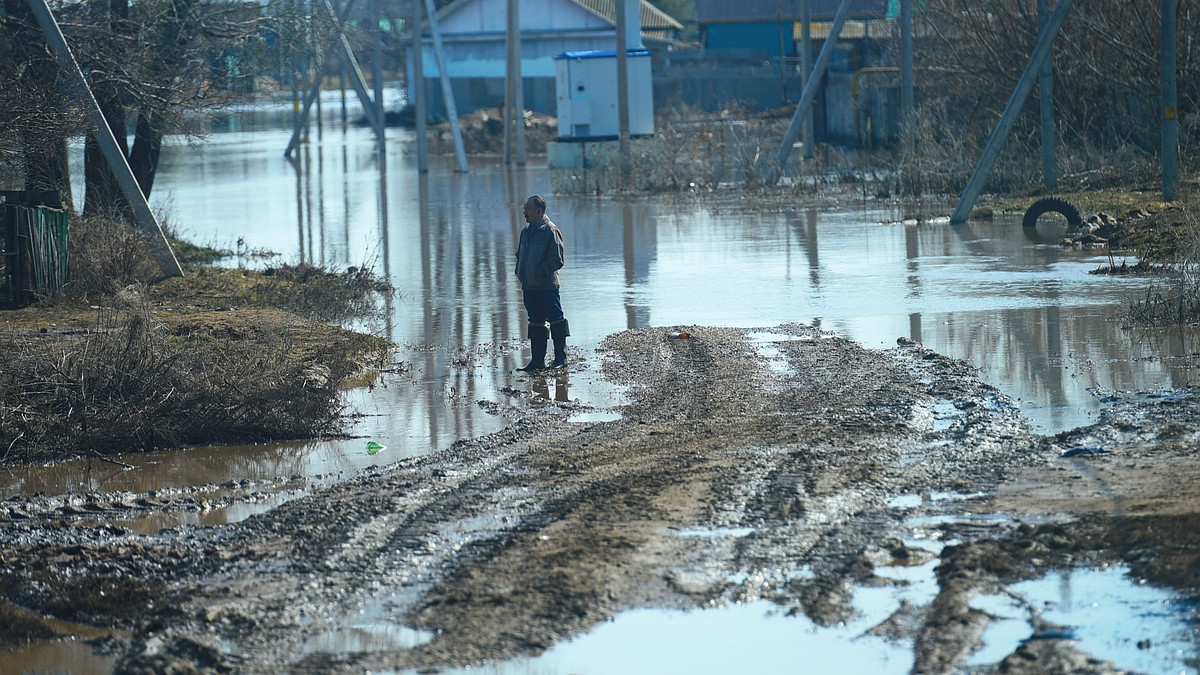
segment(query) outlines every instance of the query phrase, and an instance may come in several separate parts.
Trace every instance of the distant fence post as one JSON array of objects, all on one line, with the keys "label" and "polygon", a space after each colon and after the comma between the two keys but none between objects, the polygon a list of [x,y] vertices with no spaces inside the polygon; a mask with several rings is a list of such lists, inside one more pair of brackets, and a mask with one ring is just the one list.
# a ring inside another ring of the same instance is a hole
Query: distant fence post
[{"label": "distant fence post", "polygon": [[3,191],[0,194],[4,235],[4,266],[10,290],[11,301],[14,306],[24,306],[43,298],[52,298],[59,294],[68,279],[69,269],[68,246],[69,224],[69,211],[61,207],[61,192]]}]

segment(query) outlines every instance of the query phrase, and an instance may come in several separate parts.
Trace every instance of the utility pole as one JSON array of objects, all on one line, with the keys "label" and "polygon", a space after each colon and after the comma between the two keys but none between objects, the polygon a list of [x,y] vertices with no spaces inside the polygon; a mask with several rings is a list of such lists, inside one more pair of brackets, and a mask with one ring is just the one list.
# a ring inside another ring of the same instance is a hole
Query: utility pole
[{"label": "utility pole", "polygon": [[1177,102],[1177,20],[1178,0],[1162,0],[1162,61],[1161,86],[1163,111],[1162,132],[1162,149],[1163,197],[1164,201],[1172,201],[1176,200],[1179,178],[1179,165]]},{"label": "utility pole", "polygon": [[[801,38],[802,42],[801,75],[801,82],[802,92],[811,76],[812,60],[811,23],[812,25],[810,0],[801,0]],[[803,133],[802,137],[804,146],[803,156],[808,159],[814,158],[815,132],[812,113],[810,109],[803,117]]]},{"label": "utility pole", "polygon": [[[1047,58],[1041,69],[1039,82],[1042,159],[1044,186],[1049,190],[1057,190],[1056,145],[1056,130],[1054,116],[1053,77],[1053,59]],[[1038,18],[1039,32],[1044,29],[1049,19],[1049,0],[1038,0]]]},{"label": "utility pole", "polygon": [[424,83],[423,46],[421,22],[422,10],[422,0],[413,0],[412,5],[413,20],[412,33],[413,74],[412,80],[409,84],[409,92],[413,99],[411,103],[414,107],[417,163],[418,173],[426,173],[428,169],[427,124],[427,110]]},{"label": "utility pole", "polygon": [[371,31],[373,51],[372,58],[372,73],[374,97],[374,109],[377,137],[377,151],[382,157],[384,149],[385,110],[383,100],[383,77],[382,60],[383,56],[380,0],[371,0],[371,10],[370,14],[375,25]]},{"label": "utility pole", "polygon": [[[367,92],[364,76],[342,27],[345,18],[353,8],[356,0],[348,0],[339,11],[335,11],[329,0],[322,0],[320,5],[335,23],[338,43],[336,51],[340,53],[341,63],[335,58],[327,59],[319,70],[319,74],[304,97],[302,108],[297,97],[295,104],[297,117],[292,135],[284,154],[290,157],[300,141],[300,136],[304,126],[301,121],[306,120],[311,106],[318,97],[324,77],[331,75],[334,67],[338,67],[343,82],[342,86],[343,124],[346,120],[344,80],[348,72],[352,84],[363,108],[364,113],[375,132],[381,149],[383,144],[384,128],[381,93],[382,87],[380,69],[376,69],[373,75],[380,85],[376,90],[376,100],[372,102],[371,95]],[[382,52],[376,51],[377,56]]]},{"label": "utility pole", "polygon": [[521,166],[525,165],[523,81],[521,58],[522,52],[520,30],[520,0],[508,0],[506,44],[507,48],[506,69],[506,86],[505,107],[503,118],[505,126],[504,145],[504,163],[509,164],[515,163]]},{"label": "utility pole", "polygon": [[840,32],[848,15],[851,0],[841,0],[829,32],[819,54],[811,76],[807,79],[797,107],[791,119],[784,137],[773,159],[773,164],[768,165],[763,172],[765,182],[772,184],[777,181],[785,168],[805,115],[810,113],[818,81],[822,79],[834,47],[840,36]]},{"label": "utility pole", "polygon": [[628,41],[625,28],[628,24],[627,7],[625,0],[615,0],[616,8],[616,51],[618,125],[619,159],[622,187],[625,187],[625,181],[630,172],[629,159],[629,124],[628,65]]},{"label": "utility pole", "polygon": [[439,78],[443,95],[443,100],[455,145],[456,158],[459,172],[464,173],[468,172],[468,166],[459,123],[457,109],[449,74],[447,70],[442,41],[437,21],[433,0],[424,0],[425,8],[429,20],[434,49],[434,53],[439,73]]},{"label": "utility pole", "polygon": [[913,58],[913,31],[912,0],[900,0],[901,64],[901,88],[900,92],[901,102],[900,132],[904,149],[911,150],[915,146],[913,130],[914,95]]}]

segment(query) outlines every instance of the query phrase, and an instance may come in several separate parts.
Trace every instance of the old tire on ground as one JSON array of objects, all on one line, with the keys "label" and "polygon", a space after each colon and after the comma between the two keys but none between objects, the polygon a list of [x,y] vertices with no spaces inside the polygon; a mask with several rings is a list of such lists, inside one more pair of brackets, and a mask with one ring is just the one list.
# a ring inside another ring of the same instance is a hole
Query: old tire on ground
[{"label": "old tire on ground", "polygon": [[1023,218],[1023,226],[1027,228],[1036,228],[1039,217],[1047,213],[1059,213],[1066,218],[1069,226],[1076,227],[1082,224],[1083,220],[1077,208],[1068,201],[1057,198],[1043,198],[1033,203],[1026,212]]}]

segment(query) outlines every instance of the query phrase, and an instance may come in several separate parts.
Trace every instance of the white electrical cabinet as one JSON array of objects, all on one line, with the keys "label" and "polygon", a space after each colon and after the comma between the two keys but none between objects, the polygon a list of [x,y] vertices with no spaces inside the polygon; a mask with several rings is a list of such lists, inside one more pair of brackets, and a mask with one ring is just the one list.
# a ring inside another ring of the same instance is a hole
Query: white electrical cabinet
[{"label": "white electrical cabinet", "polygon": [[[619,134],[616,51],[599,51],[567,52],[556,57],[556,90],[559,140],[593,140],[617,138]],[[643,50],[631,50],[627,52],[629,112],[629,132],[631,136],[647,136],[654,134],[652,76],[650,52]]]}]

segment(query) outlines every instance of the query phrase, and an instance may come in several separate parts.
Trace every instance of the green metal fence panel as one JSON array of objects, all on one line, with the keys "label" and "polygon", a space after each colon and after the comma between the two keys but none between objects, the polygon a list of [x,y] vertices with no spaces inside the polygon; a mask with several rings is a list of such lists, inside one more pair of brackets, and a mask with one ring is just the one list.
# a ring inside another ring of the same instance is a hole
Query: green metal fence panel
[{"label": "green metal fence panel", "polygon": [[13,303],[21,307],[39,299],[57,297],[68,280],[69,272],[68,240],[69,236],[69,214],[67,210],[41,206],[32,207],[7,203],[3,205],[5,250],[4,261]]}]

